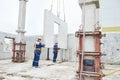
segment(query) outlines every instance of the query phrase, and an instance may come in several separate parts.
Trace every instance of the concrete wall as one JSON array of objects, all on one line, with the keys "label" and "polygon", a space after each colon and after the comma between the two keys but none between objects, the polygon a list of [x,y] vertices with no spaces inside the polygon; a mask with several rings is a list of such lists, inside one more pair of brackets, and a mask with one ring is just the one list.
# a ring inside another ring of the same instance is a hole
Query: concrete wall
[{"label": "concrete wall", "polygon": [[[58,53],[58,60],[63,61],[75,61],[76,59],[76,51],[78,39],[76,38],[74,34],[69,34],[68,36],[67,34],[67,39],[68,43],[67,41],[68,46],[67,44],[68,48],[69,49],[60,49]],[[34,55],[34,46],[33,48],[34,43],[36,40],[38,36],[27,36],[29,37],[25,37],[26,43],[26,57],[29,58],[33,59]],[[47,59],[47,52],[48,48],[44,47],[46,48],[42,48],[42,49],[41,57],[39,58],[43,59]],[[51,48],[49,48],[49,57],[51,61],[53,57],[53,49]],[[56,38],[58,37],[56,36],[55,36]],[[42,41],[43,43],[45,42],[43,41]]]},{"label": "concrete wall", "polygon": [[0,33],[0,59],[11,59],[12,57],[12,42],[11,44],[7,44],[5,41],[5,38],[11,39],[11,40],[15,39],[15,35],[7,33],[1,32]]},{"label": "concrete wall", "polygon": [[102,62],[107,63],[111,63],[116,64],[114,63],[120,64],[120,33],[105,33],[106,35],[106,37],[103,37],[101,40],[101,42],[104,44],[101,45],[101,49],[104,54],[106,54],[106,56],[103,56],[101,60]]},{"label": "concrete wall", "polygon": [[[116,64],[114,63],[120,64],[120,33],[105,33],[106,35],[106,37],[102,37],[101,41],[103,44],[101,46],[101,50],[105,55],[106,53],[106,56],[102,56],[101,61],[105,63],[112,63]],[[76,49],[77,51],[79,46],[78,42],[78,38],[76,38],[74,34],[68,34],[67,37],[67,43],[68,49],[60,49],[59,51],[58,60],[63,61],[75,61],[77,60],[76,53]],[[0,32],[0,37],[1,35],[0,40],[0,59],[11,59],[12,57],[12,50],[10,51],[4,51],[4,43],[5,45],[4,38],[6,37],[11,38],[15,38],[16,36],[12,34]],[[27,36],[25,37],[26,43],[26,59],[33,59],[34,55],[34,43],[36,40],[38,36]],[[46,59],[47,57],[47,48],[45,47],[46,48],[42,48],[41,59]],[[50,60],[52,60],[53,54],[53,50],[51,47],[49,51],[50,57],[49,55]],[[43,43],[45,42],[43,41],[42,41]],[[56,35],[55,37],[57,37]]]}]

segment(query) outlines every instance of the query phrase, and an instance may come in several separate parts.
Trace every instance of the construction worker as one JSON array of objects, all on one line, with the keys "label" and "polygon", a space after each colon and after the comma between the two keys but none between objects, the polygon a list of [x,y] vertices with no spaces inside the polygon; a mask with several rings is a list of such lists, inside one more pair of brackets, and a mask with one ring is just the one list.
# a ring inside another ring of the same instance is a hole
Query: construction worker
[{"label": "construction worker", "polygon": [[41,48],[45,46],[45,45],[41,43],[42,38],[40,37],[38,37],[38,38],[34,45],[35,50],[34,51],[34,57],[32,66],[37,68],[39,65],[39,61],[41,52]]},{"label": "construction worker", "polygon": [[56,42],[53,47],[53,62],[57,62],[56,61],[58,55],[58,52],[59,48],[58,47],[58,43]]}]

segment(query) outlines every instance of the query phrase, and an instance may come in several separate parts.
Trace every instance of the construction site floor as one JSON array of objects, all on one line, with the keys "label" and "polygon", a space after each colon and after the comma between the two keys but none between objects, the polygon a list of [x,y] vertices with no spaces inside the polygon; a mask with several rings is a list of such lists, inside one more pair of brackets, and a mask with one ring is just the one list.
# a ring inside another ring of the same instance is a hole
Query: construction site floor
[{"label": "construction site floor", "polygon": [[102,71],[105,75],[105,78],[104,76],[102,80],[120,80],[120,65],[116,65],[104,64],[104,69],[102,69]]},{"label": "construction site floor", "polygon": [[75,66],[75,62],[71,63],[72,62],[62,62],[62,63],[58,61],[59,62],[53,63],[52,61],[42,60],[39,61],[39,67],[37,68],[32,67],[32,60],[29,60],[23,63],[14,63],[10,61],[12,60],[0,60],[0,80],[74,80],[76,73],[75,74],[76,69]]},{"label": "construction site floor", "polygon": [[[51,62],[53,61],[41,60],[39,62],[39,67],[37,68],[32,67],[32,60],[27,60],[26,62],[22,63],[14,63],[10,61],[12,60],[0,60],[0,80],[76,80],[76,71],[78,66],[77,66],[76,62],[59,62],[59,61],[56,63]],[[114,73],[104,77],[103,80],[119,80],[120,78],[120,72],[116,72]],[[120,68],[120,65],[105,65],[105,69],[103,69],[103,72],[106,73],[117,68]]]}]

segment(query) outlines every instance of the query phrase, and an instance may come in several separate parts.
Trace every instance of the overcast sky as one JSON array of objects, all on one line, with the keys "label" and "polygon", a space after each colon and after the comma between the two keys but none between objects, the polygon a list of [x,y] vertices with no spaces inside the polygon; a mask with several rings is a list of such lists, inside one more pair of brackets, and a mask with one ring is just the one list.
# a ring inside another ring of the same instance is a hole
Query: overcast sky
[{"label": "overcast sky", "polygon": [[[50,8],[52,0],[28,0],[26,7],[26,23],[25,25],[26,35],[42,35],[43,33],[43,27],[44,13],[44,9],[46,9],[50,10]],[[0,31],[5,32],[11,33],[13,34],[17,34],[16,32],[18,24],[18,18],[19,4],[19,0],[0,0]],[[109,26],[111,25],[120,26],[120,0],[100,0],[100,22],[102,26]],[[63,0],[65,1],[65,5],[66,21],[68,24],[68,33],[75,33],[76,30],[78,30],[79,26],[81,23],[81,10],[78,4],[78,0]]]},{"label": "overcast sky", "polygon": [[104,27],[116,26],[120,26],[120,0],[99,0],[100,2],[100,24]]}]

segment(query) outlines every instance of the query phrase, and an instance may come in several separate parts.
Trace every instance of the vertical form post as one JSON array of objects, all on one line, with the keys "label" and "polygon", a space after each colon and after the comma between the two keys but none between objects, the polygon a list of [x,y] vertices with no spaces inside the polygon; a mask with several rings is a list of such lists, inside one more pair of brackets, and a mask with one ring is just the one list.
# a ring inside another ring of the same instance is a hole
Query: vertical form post
[{"label": "vertical form post", "polygon": [[[100,40],[99,36],[95,36],[95,50],[96,52],[100,52]],[[100,56],[96,56],[95,59],[95,72],[98,72],[100,69]]]},{"label": "vertical form post", "polygon": [[23,52],[22,49],[22,43],[20,41],[20,43],[19,46],[20,44],[19,51],[20,51],[19,54],[19,62],[21,62],[23,55],[22,57]]},{"label": "vertical form post", "polygon": [[[80,80],[82,80],[82,76],[83,66],[82,68],[83,64],[83,52],[82,55],[79,55],[79,74]],[[79,50],[82,51],[83,49],[83,36],[79,36]]]},{"label": "vertical form post", "polygon": [[25,50],[26,46],[25,45],[27,44],[24,44],[24,62],[25,60]]},{"label": "vertical form post", "polygon": [[[15,59],[15,45],[13,45],[13,52],[12,61],[16,60]],[[15,44],[15,43],[16,42],[12,43]]]}]

